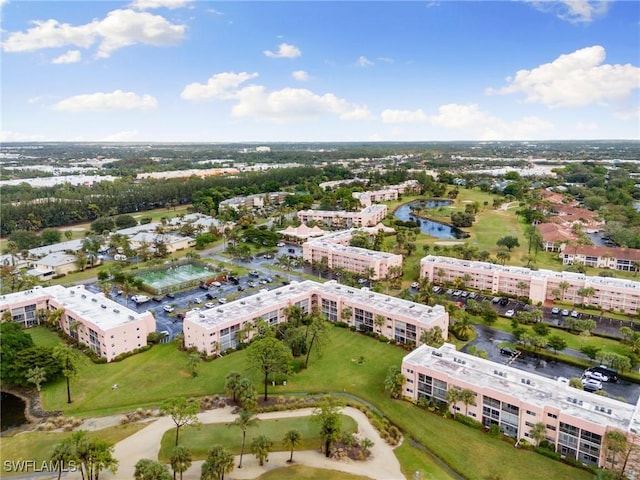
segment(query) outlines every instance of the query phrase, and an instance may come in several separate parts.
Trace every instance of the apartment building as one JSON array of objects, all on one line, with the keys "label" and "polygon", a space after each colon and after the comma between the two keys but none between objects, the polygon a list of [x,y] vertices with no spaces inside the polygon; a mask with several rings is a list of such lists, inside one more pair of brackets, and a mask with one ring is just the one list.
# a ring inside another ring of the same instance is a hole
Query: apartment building
[{"label": "apartment building", "polygon": [[36,287],[32,289],[0,296],[0,317],[7,311],[11,312],[12,321],[20,323],[26,328],[38,325],[43,320],[40,311],[48,312],[59,309],[64,310],[58,324],[66,334],[83,344],[89,346],[97,355],[110,361],[119,355],[147,345],[147,335],[156,329],[155,319],[151,312],[136,312],[119,304],[103,295],[90,292],[82,286],[65,287],[57,285],[46,287]]},{"label": "apartment building", "polygon": [[252,333],[247,327],[262,319],[272,326],[286,321],[285,310],[288,306],[297,305],[306,313],[318,308],[330,322],[342,321],[363,331],[374,331],[402,343],[419,344],[422,331],[438,326],[442,329],[446,338],[450,317],[442,305],[428,306],[373,292],[366,288],[354,288],[331,281],[323,284],[311,281],[303,281],[290,284],[270,291],[264,290],[254,295],[206,310],[195,310],[187,313],[183,323],[185,347],[195,347],[198,351],[211,355],[236,347],[239,343],[238,332],[245,331],[250,340]]},{"label": "apartment building", "polygon": [[[312,264],[318,262],[323,262],[323,258],[326,258],[327,266],[331,269],[339,268],[376,280],[387,278],[390,268],[395,267],[402,268],[403,259],[402,255],[349,246],[349,242],[358,229],[352,229],[335,232],[303,243],[303,258],[305,262]],[[402,274],[400,269],[397,274]]]},{"label": "apartment building", "polygon": [[387,209],[387,205],[372,205],[357,212],[337,211],[315,210],[302,210],[297,213],[298,219],[303,223],[307,224],[312,221],[318,223],[337,228],[348,228],[367,227],[376,225],[386,217]]},{"label": "apartment building", "polygon": [[609,269],[623,271],[636,271],[640,269],[640,250],[628,248],[601,247],[586,245],[576,245],[563,251],[560,255],[564,265],[580,264],[591,267]]},{"label": "apartment building", "polygon": [[640,446],[640,419],[638,415],[638,406],[570,387],[567,378],[551,379],[457,351],[454,345],[445,344],[438,349],[423,344],[403,358],[402,371],[405,377],[404,395],[416,401],[422,397],[444,407],[447,403],[446,396],[449,389],[471,389],[475,394],[475,401],[468,405],[459,402],[448,407],[457,414],[466,415],[488,427],[498,425],[505,434],[518,440],[525,439],[535,444],[530,435],[533,425],[542,422],[546,427],[545,438],[556,447],[556,451],[565,457],[575,459],[587,465],[602,466],[608,463],[604,442],[606,433],[614,429],[629,435],[633,442]]},{"label": "apartment building", "polygon": [[220,209],[226,207],[238,210],[242,208],[246,208],[250,210],[263,208],[267,205],[280,205],[284,203],[286,197],[292,193],[286,192],[268,192],[266,193],[254,194],[252,195],[235,197],[222,201],[219,205]]},{"label": "apartment building", "polygon": [[632,316],[640,313],[640,282],[609,277],[589,276],[578,273],[565,271],[561,272],[542,269],[536,270],[520,267],[499,265],[486,262],[465,260],[448,257],[430,255],[421,259],[421,277],[426,277],[436,284],[462,282],[466,288],[498,294],[502,293],[510,295],[528,297],[534,303],[558,300],[575,304],[591,305],[606,311],[621,311]]},{"label": "apartment building", "polygon": [[399,192],[395,189],[390,188],[388,189],[371,191],[363,192],[353,192],[352,197],[359,200],[362,206],[367,207],[375,203],[386,201],[391,201],[399,199]]}]

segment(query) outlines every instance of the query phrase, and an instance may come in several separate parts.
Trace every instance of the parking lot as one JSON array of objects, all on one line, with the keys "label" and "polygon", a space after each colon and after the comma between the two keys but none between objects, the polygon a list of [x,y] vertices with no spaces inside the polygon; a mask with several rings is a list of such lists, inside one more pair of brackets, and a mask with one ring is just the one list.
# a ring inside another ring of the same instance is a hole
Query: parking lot
[{"label": "parking lot", "polygon": [[[182,317],[188,310],[211,308],[226,301],[228,297],[238,298],[252,294],[263,289],[270,289],[282,286],[284,282],[297,279],[294,271],[287,273],[279,273],[266,267],[270,264],[274,264],[280,255],[300,256],[302,247],[286,244],[281,247],[277,247],[277,253],[269,254],[266,259],[263,254],[257,255],[249,262],[242,262],[243,267],[252,269],[252,274],[237,277],[237,284],[229,281],[219,283],[219,286],[213,284],[210,288],[197,287],[189,290],[155,297],[149,294],[150,300],[143,303],[136,303],[130,294],[128,301],[123,294],[119,294],[117,288],[112,288],[111,296],[113,300],[138,312],[151,311],[156,319],[156,331],[169,333],[167,340],[172,340],[178,334],[182,332]],[[98,285],[94,284],[86,286],[90,290],[97,293],[102,291]]]}]

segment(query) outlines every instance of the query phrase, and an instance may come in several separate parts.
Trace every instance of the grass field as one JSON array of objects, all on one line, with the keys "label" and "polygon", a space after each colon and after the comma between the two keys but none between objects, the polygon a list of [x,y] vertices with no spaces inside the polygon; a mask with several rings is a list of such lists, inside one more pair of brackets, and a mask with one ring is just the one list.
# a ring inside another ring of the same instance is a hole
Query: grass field
[{"label": "grass field", "polygon": [[[331,328],[323,356],[312,359],[309,368],[289,378],[286,386],[268,387],[272,393],[332,392],[353,394],[371,403],[402,430],[408,436],[414,438],[457,471],[470,480],[483,480],[487,478],[543,480],[558,478],[569,480],[588,479],[588,473],[545,458],[537,454],[513,448],[511,444],[491,438],[481,432],[415,407],[409,403],[391,400],[382,388],[389,365],[399,365],[405,351],[340,328]],[[198,378],[191,378],[187,370],[187,356],[170,344],[154,346],[150,351],[113,364],[95,365],[87,360],[83,361],[78,379],[72,382],[73,404],[66,405],[64,381],[46,386],[43,391],[44,406],[48,409],[62,409],[68,414],[83,417],[130,411],[137,407],[157,406],[166,398],[179,394],[194,397],[222,393],[225,375],[230,371],[237,371],[258,381],[257,374],[247,369],[246,352],[237,352],[214,361],[201,364]],[[408,448],[399,455],[405,471],[429,460],[424,452]],[[424,464],[434,471],[434,478],[443,479],[450,477],[435,461]],[[52,334],[39,327],[38,341],[49,341],[46,337]],[[113,382],[121,385],[117,391],[110,388]],[[356,360],[361,356],[365,359],[361,364]]]},{"label": "grass field", "polygon": [[[5,460],[17,461],[22,460],[33,460],[38,464],[48,459],[56,445],[71,435],[71,432],[33,432],[31,433],[4,437],[0,439],[0,455],[3,466]],[[99,438],[106,441],[116,443],[135,433],[145,427],[146,425],[142,423],[130,423],[132,424],[120,425],[96,431],[87,432],[90,438]],[[2,470],[2,478],[11,476],[12,474]],[[16,475],[20,472],[15,472],[13,475]]]},{"label": "grass field", "polygon": [[298,465],[289,466],[275,469],[261,475],[255,480],[366,480],[371,478],[334,470],[319,469]]},{"label": "grass field", "polygon": [[[245,454],[250,451],[249,445],[254,438],[262,434],[274,442],[271,451],[289,451],[282,440],[286,432],[293,429],[298,430],[301,435],[301,444],[294,450],[304,450],[319,449],[322,443],[319,433],[319,425],[310,417],[300,417],[296,418],[283,418],[275,420],[266,420],[258,421],[255,426],[249,427],[246,436]],[[203,425],[199,427],[187,427],[181,430],[180,443],[190,449],[194,460],[201,460],[205,459],[212,445],[219,444],[232,451],[235,455],[239,455],[241,450],[242,433],[239,427],[232,424],[217,423]],[[163,435],[159,457],[159,461],[168,463],[175,440],[175,429],[170,429]],[[341,414],[341,421],[342,431],[346,433],[357,433],[357,422],[352,418]]]}]

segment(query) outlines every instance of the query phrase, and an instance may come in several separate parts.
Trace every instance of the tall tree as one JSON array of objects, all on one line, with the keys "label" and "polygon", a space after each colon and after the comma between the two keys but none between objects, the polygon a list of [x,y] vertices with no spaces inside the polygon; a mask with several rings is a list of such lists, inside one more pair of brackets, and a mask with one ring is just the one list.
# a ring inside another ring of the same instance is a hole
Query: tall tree
[{"label": "tall tree", "polygon": [[140,459],[135,465],[134,476],[134,480],[171,480],[172,477],[166,466],[154,460],[148,459]]},{"label": "tall tree", "polygon": [[161,407],[162,413],[171,417],[176,427],[175,442],[175,446],[178,446],[179,440],[179,432],[181,427],[188,425],[195,425],[199,424],[197,415],[200,410],[200,406],[196,400],[183,397],[173,397],[164,401]]},{"label": "tall tree", "polygon": [[77,351],[66,345],[58,345],[54,347],[52,354],[55,359],[60,363],[62,373],[66,380],[67,398],[67,403],[72,403],[70,387],[70,380],[78,375],[79,359]]},{"label": "tall tree", "polygon": [[239,461],[238,468],[242,468],[242,462],[244,451],[246,439],[246,433],[249,427],[256,425],[259,420],[251,411],[247,410],[241,409],[238,414],[233,423],[228,426],[236,426],[240,428],[242,432],[242,440],[240,457]]},{"label": "tall tree", "polygon": [[529,432],[529,436],[536,441],[536,445],[540,445],[541,442],[545,440],[546,436],[546,424],[543,422],[536,422],[531,428]]},{"label": "tall tree", "polygon": [[30,368],[27,372],[26,377],[28,382],[34,384],[38,392],[42,391],[41,390],[41,384],[46,381],[46,371],[43,367],[35,366],[37,367]]},{"label": "tall tree", "polygon": [[232,397],[233,402],[236,402],[236,399],[238,388],[239,383],[242,377],[239,372],[232,371],[226,374],[225,381],[225,392]]},{"label": "tall tree", "polygon": [[221,445],[214,445],[209,452],[206,459],[202,465],[201,470],[201,480],[224,480],[224,475],[233,471],[234,465],[234,457],[232,453]]},{"label": "tall tree", "polygon": [[461,390],[459,397],[459,401],[461,401],[465,406],[465,416],[469,415],[468,414],[468,409],[469,405],[474,405],[476,397],[476,393],[471,389],[466,388]]},{"label": "tall tree", "polygon": [[293,359],[291,352],[282,342],[273,337],[265,337],[252,343],[248,348],[248,358],[251,365],[259,370],[263,374],[264,392],[264,400],[268,400],[268,391],[267,391],[269,376],[275,374],[288,374],[290,370],[290,365]]},{"label": "tall tree", "polygon": [[283,444],[288,448],[290,448],[290,457],[287,461],[287,463],[293,463],[293,454],[295,447],[299,445],[302,440],[300,432],[297,430],[293,429],[286,432],[283,439]]},{"label": "tall tree", "polygon": [[306,345],[305,369],[307,367],[312,350],[320,353],[325,342],[328,331],[328,325],[325,317],[320,310],[314,309],[311,314],[307,316],[306,322],[307,324],[305,337]]},{"label": "tall tree", "polygon": [[393,365],[389,367],[387,375],[384,382],[384,387],[385,391],[389,392],[391,397],[397,399],[402,396],[402,392],[403,386],[406,381],[406,379],[401,370],[399,366]]},{"label": "tall tree", "polygon": [[183,474],[185,472],[191,467],[192,463],[192,454],[190,450],[186,447],[182,445],[177,445],[173,450],[170,459],[170,464],[173,471],[173,480],[176,480],[176,473],[180,473],[180,480],[182,480]]},{"label": "tall tree", "polygon": [[325,456],[330,458],[332,445],[340,438],[342,425],[338,406],[332,400],[328,400],[313,412],[313,417],[320,425],[320,434],[324,444]]},{"label": "tall tree", "polygon": [[263,466],[265,461],[266,461],[273,445],[273,442],[264,435],[259,435],[258,437],[254,438],[251,444],[251,450],[259,461],[259,465]]}]

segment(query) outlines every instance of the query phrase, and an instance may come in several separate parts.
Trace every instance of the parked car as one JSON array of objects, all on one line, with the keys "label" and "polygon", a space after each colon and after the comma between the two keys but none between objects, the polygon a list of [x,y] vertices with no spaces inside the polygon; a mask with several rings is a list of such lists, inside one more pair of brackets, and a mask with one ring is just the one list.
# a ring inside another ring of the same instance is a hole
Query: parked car
[{"label": "parked car", "polygon": [[492,302],[493,303],[499,303],[501,299],[500,297],[493,297]]},{"label": "parked car", "polygon": [[504,347],[500,348],[500,353],[503,355],[510,356],[514,356],[520,353],[518,350],[513,349],[509,347]]},{"label": "parked car", "polygon": [[454,290],[453,292],[453,289],[447,289],[446,292],[447,295],[449,295],[453,294]]},{"label": "parked car", "polygon": [[462,291],[461,294],[462,297],[465,298],[469,296],[469,293],[465,291]]},{"label": "parked car", "polygon": [[199,304],[200,304],[204,301],[200,298],[195,298],[194,301],[194,303]]},{"label": "parked car", "polygon": [[209,308],[213,308],[217,305],[215,303],[211,302],[207,302],[205,305],[206,308],[211,309]]},{"label": "parked car", "polygon": [[602,390],[602,382],[599,381],[594,379],[583,379],[582,382],[583,387],[585,391],[589,391],[593,392],[595,391]]},{"label": "parked car", "polygon": [[281,242],[276,243],[276,246],[279,247],[284,247],[285,245],[285,243]]},{"label": "parked car", "polygon": [[218,298],[218,303],[220,304],[224,304],[228,301],[224,298],[220,298],[219,300]]},{"label": "parked car", "polygon": [[468,298],[473,299],[475,299],[477,297],[477,293],[473,292],[471,292],[468,294]]},{"label": "parked car", "polygon": [[439,286],[434,286],[432,289],[432,290],[434,293],[438,293],[443,289]]},{"label": "parked car", "polygon": [[250,276],[255,277],[259,277],[260,275],[260,273],[259,272],[254,270],[249,273]]},{"label": "parked car", "polygon": [[575,311],[571,311],[570,316],[574,318],[579,318],[579,312],[578,312],[574,310]]},{"label": "parked car", "polygon": [[515,315],[515,311],[512,309],[510,309],[506,311],[504,315],[507,317],[513,317]]},{"label": "parked car", "polygon": [[170,292],[166,294],[166,297],[171,299],[175,299],[175,294],[171,292]]},{"label": "parked car", "polygon": [[420,285],[419,282],[415,281],[416,282],[412,282],[411,287],[411,288],[415,289],[418,289]]},{"label": "parked car", "polygon": [[503,306],[504,306],[508,305],[509,301],[509,299],[505,297],[503,297],[499,300],[499,304]]},{"label": "parked car", "polygon": [[164,298],[165,297],[161,295],[157,295],[152,298],[154,302],[162,302]]},{"label": "parked car", "polygon": [[597,372],[601,373],[607,377],[609,382],[614,383],[618,381],[618,372],[614,369],[602,365],[591,367],[585,370],[585,372]]},{"label": "parked car", "polygon": [[559,314],[560,313],[560,309],[558,307],[554,307],[551,309],[551,313],[555,315],[555,314]]},{"label": "parked car", "polygon": [[590,379],[594,379],[603,382],[608,382],[609,378],[604,374],[600,372],[596,371],[586,371],[583,376],[583,378]]},{"label": "parked car", "polygon": [[570,313],[569,312],[567,309],[563,309],[561,312],[561,315],[564,316],[569,316]]},{"label": "parked car", "polygon": [[217,299],[217,296],[214,294],[210,292],[206,294],[206,297],[211,300],[213,300]]},{"label": "parked car", "polygon": [[245,289],[245,287],[241,285],[238,285],[237,288],[238,291],[244,291]]},{"label": "parked car", "polygon": [[175,309],[173,306],[169,305],[164,305],[163,308],[164,311],[168,313],[170,313],[174,311]]}]

